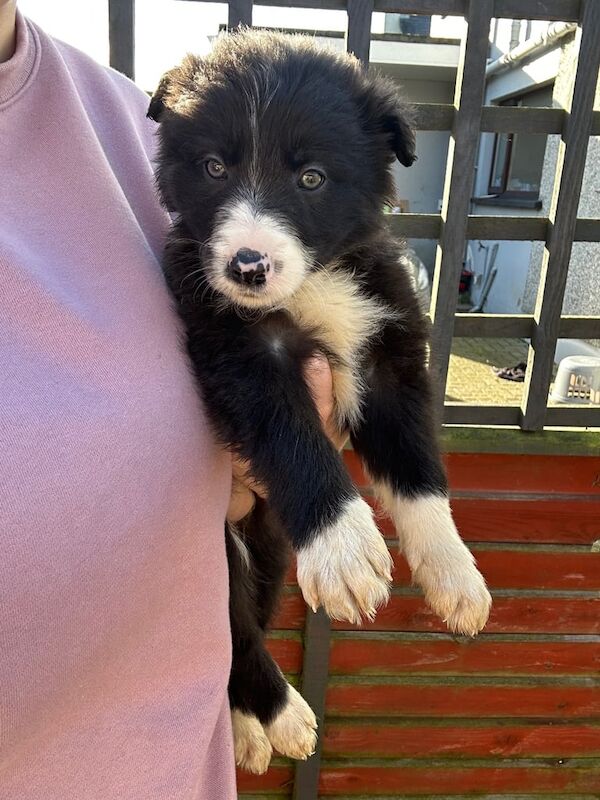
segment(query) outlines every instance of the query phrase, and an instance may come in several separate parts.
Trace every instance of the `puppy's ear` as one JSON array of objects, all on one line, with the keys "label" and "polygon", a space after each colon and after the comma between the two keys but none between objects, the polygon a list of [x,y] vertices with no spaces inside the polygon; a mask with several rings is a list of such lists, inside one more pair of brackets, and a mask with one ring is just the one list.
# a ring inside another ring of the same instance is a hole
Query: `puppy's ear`
[{"label": "puppy's ear", "polygon": [[161,79],[157,88],[150,101],[147,116],[159,123],[166,108],[175,111],[184,108],[185,103],[193,97],[193,92],[202,68],[202,61],[197,56],[187,55],[180,66],[174,68],[165,73]]},{"label": "puppy's ear", "polygon": [[154,121],[159,122],[165,107],[164,100],[168,90],[171,78],[171,71],[164,74],[161,79],[157,88],[151,98],[148,110],[146,116]]},{"label": "puppy's ear", "polygon": [[395,86],[383,78],[370,76],[366,78],[367,84],[363,96],[363,108],[366,115],[367,123],[370,130],[386,137],[390,150],[405,167],[409,167],[417,160],[416,149],[416,139],[414,127],[414,116],[409,105],[402,101],[398,95]]},{"label": "puppy's ear", "polygon": [[416,139],[412,115],[409,109],[397,100],[393,107],[388,108],[383,115],[383,128],[389,133],[391,146],[397,158],[403,166],[409,167],[417,160],[416,149]]}]

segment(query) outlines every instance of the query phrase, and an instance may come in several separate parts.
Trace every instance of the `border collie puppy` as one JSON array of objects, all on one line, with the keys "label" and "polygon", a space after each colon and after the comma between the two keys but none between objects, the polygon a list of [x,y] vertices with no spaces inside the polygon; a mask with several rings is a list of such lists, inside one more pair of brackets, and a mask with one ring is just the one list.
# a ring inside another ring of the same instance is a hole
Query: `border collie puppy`
[{"label": "border collie puppy", "polygon": [[388,600],[392,562],[371,510],[353,484],[338,453],[325,435],[303,375],[303,365],[314,352],[326,353],[332,367],[337,420],[341,431],[347,430],[382,503],[397,528],[402,550],[430,606],[455,631],[473,635],[486,624],[491,599],[470,553],[458,535],[449,508],[446,479],[435,438],[426,361],[426,325],[409,276],[399,262],[403,247],[386,230],[381,208],[393,197],[392,161],[396,158],[408,168],[415,159],[415,139],[409,115],[390,85],[365,73],[355,58],[319,50],[310,39],[244,30],[221,38],[205,60],[190,56],[163,77],[147,114],[160,123],[159,186],[164,203],[176,216],[166,249],[164,271],[186,329],[187,348],[210,419],[221,441],[251,463],[253,475],[268,488],[268,505],[261,502],[239,531],[226,531],[230,568],[233,663],[229,689],[238,765],[256,773],[267,769],[273,748],[292,758],[308,758],[316,743],[316,720],[309,706],[286,681],[264,646],[264,632],[272,615],[285,570],[288,542],[296,553],[298,583],[310,608],[322,606],[331,618],[359,623]]}]

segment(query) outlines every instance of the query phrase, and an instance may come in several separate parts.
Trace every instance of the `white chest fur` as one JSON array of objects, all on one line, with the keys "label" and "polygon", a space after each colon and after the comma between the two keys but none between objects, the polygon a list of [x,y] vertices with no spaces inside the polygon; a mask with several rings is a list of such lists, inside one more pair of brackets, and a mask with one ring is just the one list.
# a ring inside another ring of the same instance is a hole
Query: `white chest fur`
[{"label": "white chest fur", "polygon": [[361,355],[368,343],[378,332],[385,321],[397,317],[389,307],[362,293],[359,286],[349,273],[339,270],[329,270],[310,274],[286,304],[286,309],[300,327],[315,331],[325,346],[336,358],[336,363],[332,365],[337,417],[341,427],[353,422],[360,417],[361,399],[364,387],[360,372]]}]

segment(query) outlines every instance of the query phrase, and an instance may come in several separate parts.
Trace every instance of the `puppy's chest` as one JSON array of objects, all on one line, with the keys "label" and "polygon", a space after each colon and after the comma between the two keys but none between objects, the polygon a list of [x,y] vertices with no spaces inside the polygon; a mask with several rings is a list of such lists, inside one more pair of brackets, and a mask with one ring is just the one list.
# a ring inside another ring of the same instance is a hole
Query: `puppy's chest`
[{"label": "puppy's chest", "polygon": [[286,304],[286,309],[298,327],[311,332],[337,360],[349,366],[354,364],[369,341],[379,330],[389,312],[388,308],[382,303],[365,295],[350,274],[333,271],[313,273],[304,282],[300,288]]},{"label": "puppy's chest", "polygon": [[341,271],[313,273],[305,280],[301,287],[286,304],[286,309],[299,328],[307,331],[321,343],[328,355],[332,356],[333,385],[337,420],[341,430],[360,420],[361,402],[364,390],[362,365],[368,344],[386,322],[395,316],[391,308],[386,304],[366,295],[352,276]]}]

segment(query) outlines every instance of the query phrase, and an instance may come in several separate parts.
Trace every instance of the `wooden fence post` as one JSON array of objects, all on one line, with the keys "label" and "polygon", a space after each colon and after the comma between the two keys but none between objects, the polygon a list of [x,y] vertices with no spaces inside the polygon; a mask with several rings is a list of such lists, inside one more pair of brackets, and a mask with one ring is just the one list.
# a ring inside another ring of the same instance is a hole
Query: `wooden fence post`
[{"label": "wooden fence post", "polygon": [[229,0],[228,7],[228,30],[232,30],[240,26],[252,26],[253,0]]},{"label": "wooden fence post", "polygon": [[302,683],[302,694],[313,710],[319,723],[318,738],[315,753],[306,762],[297,762],[293,794],[293,800],[317,800],[325,720],[325,701],[328,678],[331,622],[321,607],[316,613],[308,609],[306,618]]},{"label": "wooden fence post", "polygon": [[595,0],[585,0],[581,22],[581,39],[571,105],[560,144],[553,196],[549,210],[548,235],[544,252],[534,318],[536,323],[529,348],[528,364],[523,398],[521,428],[531,431],[542,429],[546,420],[548,394],[570,259],[577,220],[577,214],[592,124],[593,106],[600,62],[600,3]]},{"label": "wooden fence post", "polygon": [[135,0],[109,0],[109,65],[133,80],[135,76]]},{"label": "wooden fence post", "polygon": [[442,228],[437,251],[433,285],[431,311],[433,326],[430,367],[434,383],[436,406],[441,420],[452,341],[460,275],[463,261],[469,209],[472,194],[474,169],[480,132],[482,109],[486,81],[485,69],[489,47],[489,30],[494,8],[494,0],[470,0],[468,14],[468,30],[461,47],[461,53],[456,79],[454,120],[449,148],[441,215]]},{"label": "wooden fence post", "polygon": [[374,5],[374,0],[348,0],[347,11],[348,15],[348,19],[346,39],[346,48],[347,52],[352,53],[361,61],[365,69],[368,67],[370,54],[371,22]]}]

